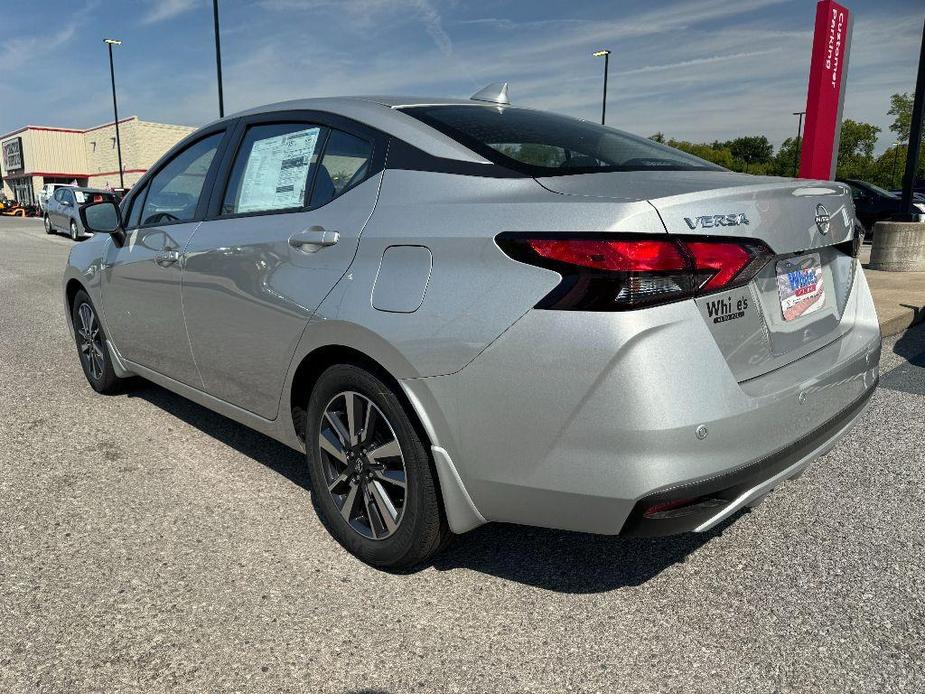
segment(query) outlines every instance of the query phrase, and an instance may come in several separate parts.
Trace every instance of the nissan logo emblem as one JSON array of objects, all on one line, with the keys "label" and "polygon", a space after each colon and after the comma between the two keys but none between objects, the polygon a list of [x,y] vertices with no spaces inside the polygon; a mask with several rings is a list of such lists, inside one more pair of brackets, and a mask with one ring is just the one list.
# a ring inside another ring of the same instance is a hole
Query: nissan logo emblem
[{"label": "nissan logo emblem", "polygon": [[821,234],[827,234],[829,230],[830,220],[830,216],[825,206],[821,204],[817,204],[815,210],[815,223],[818,229]]}]

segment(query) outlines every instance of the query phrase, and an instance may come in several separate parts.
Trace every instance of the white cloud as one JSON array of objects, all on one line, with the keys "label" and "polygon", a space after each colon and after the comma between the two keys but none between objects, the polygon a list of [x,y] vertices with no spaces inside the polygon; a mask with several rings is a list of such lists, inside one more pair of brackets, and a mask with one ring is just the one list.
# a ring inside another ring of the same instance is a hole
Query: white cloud
[{"label": "white cloud", "polygon": [[337,12],[346,13],[353,21],[366,28],[377,26],[381,30],[381,23],[385,17],[401,20],[411,17],[422,24],[426,32],[440,51],[446,56],[453,53],[453,42],[444,28],[442,16],[430,0],[354,0],[347,2],[340,0],[263,0],[260,4],[264,9],[280,12],[288,12],[317,9],[331,9]]},{"label": "white cloud", "polygon": [[665,71],[704,65],[714,63],[768,55],[781,52],[779,48],[769,48],[771,49],[747,52],[741,52],[680,61],[672,63],[655,65],[648,65],[628,70],[622,71],[623,76]]},{"label": "white cloud", "polygon": [[150,3],[151,7],[142,19],[142,24],[150,24],[168,20],[193,9],[198,4],[203,4],[198,0],[154,0]]},{"label": "white cloud", "polygon": [[48,53],[65,44],[72,39],[76,32],[77,26],[71,22],[59,30],[50,34],[11,38],[0,43],[0,64],[7,71],[25,64],[33,59],[36,52]]}]

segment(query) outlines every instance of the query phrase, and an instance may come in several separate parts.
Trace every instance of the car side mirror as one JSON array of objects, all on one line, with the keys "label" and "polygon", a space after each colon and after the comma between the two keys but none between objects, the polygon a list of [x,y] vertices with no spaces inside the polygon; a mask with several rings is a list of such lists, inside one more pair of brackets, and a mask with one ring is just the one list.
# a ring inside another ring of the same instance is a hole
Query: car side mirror
[{"label": "car side mirror", "polygon": [[112,235],[117,244],[121,245],[125,237],[118,206],[112,202],[106,201],[88,205],[80,209],[80,217],[84,227],[88,231],[95,233],[103,233]]}]

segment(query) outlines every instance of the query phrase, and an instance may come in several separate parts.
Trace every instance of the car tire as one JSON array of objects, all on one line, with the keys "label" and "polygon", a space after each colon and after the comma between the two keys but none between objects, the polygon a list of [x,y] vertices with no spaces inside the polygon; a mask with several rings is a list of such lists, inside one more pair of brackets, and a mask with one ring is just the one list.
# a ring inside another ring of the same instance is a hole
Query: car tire
[{"label": "car tire", "polygon": [[69,225],[70,237],[75,242],[79,240],[79,231],[76,223],[72,218]]},{"label": "car tire", "polygon": [[50,235],[56,232],[50,221],[49,217],[46,213],[44,216],[44,226],[46,234]]},{"label": "car tire", "polygon": [[[435,471],[427,446],[395,391],[375,374],[352,364],[340,364],[328,368],[321,374],[310,396],[306,413],[306,456],[316,510],[331,535],[346,549],[362,561],[375,567],[394,570],[410,568],[428,559],[443,547],[450,535],[440,502]],[[347,416],[348,407],[354,407],[354,417]]]},{"label": "car tire", "polygon": [[114,394],[123,392],[130,380],[118,377],[115,373],[111,360],[104,331],[99,321],[98,314],[88,294],[81,289],[76,295],[72,307],[72,318],[79,359],[88,382],[95,391],[102,394]]}]

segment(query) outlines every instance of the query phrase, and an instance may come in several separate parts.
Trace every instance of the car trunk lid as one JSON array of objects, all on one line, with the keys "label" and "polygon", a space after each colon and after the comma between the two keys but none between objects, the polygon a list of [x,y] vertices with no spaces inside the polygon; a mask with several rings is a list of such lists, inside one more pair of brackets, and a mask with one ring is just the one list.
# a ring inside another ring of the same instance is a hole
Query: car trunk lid
[{"label": "car trunk lid", "polygon": [[694,299],[709,329],[738,381],[748,380],[785,365],[832,342],[849,329],[852,322],[843,320],[858,263],[840,246],[854,235],[854,212],[849,191],[842,184],[741,175],[729,172],[623,172],[542,178],[538,181],[550,190],[567,195],[610,198],[628,202],[646,199],[656,210],[669,234],[710,239],[729,237],[761,240],[775,255],[747,286]]}]

